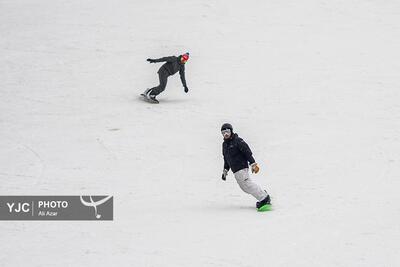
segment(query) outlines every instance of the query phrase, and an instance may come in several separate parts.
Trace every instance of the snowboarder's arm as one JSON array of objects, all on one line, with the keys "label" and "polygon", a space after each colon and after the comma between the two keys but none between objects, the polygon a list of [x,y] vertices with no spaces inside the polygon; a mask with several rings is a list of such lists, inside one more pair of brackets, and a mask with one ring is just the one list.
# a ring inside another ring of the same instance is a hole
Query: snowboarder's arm
[{"label": "snowboarder's arm", "polygon": [[225,158],[225,155],[224,157],[224,167],[222,176],[222,180],[223,180],[225,181],[229,170],[230,168]]},{"label": "snowboarder's arm", "polygon": [[224,143],[222,146],[222,151],[224,162],[224,169],[228,171],[230,170],[230,167],[226,159],[224,151]]},{"label": "snowboarder's arm", "polygon": [[184,65],[182,65],[179,71],[180,76],[182,84],[185,89],[187,89],[187,86],[185,76],[185,69]]},{"label": "snowboarder's arm", "polygon": [[230,170],[230,167],[225,158],[224,156],[224,169],[228,171]]},{"label": "snowboarder's arm", "polygon": [[239,150],[244,154],[248,162],[251,164],[255,163],[255,160],[252,155],[252,151],[251,150],[247,144],[244,140],[239,140],[238,145]]},{"label": "snowboarder's arm", "polygon": [[165,62],[172,62],[176,60],[176,57],[175,56],[172,56],[168,57],[164,57],[157,59],[147,59],[147,61],[151,62],[149,63]]}]

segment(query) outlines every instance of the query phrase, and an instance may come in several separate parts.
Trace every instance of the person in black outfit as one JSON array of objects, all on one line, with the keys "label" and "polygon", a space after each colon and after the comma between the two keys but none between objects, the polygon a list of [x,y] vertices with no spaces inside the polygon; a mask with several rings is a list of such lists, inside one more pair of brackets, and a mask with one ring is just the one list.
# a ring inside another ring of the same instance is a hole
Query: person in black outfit
[{"label": "person in black outfit", "polygon": [[231,169],[238,184],[243,191],[254,196],[258,201],[256,204],[257,209],[267,204],[270,204],[270,197],[266,191],[262,189],[250,179],[249,172],[249,163],[253,173],[259,173],[259,167],[252,155],[252,152],[247,143],[235,133],[234,134],[232,124],[226,123],[222,125],[221,130],[224,139],[222,147],[224,162],[224,168],[222,178],[225,181],[229,170]]},{"label": "person in black outfit", "polygon": [[184,54],[177,57],[175,56],[165,57],[157,59],[147,59],[148,62],[152,63],[163,62],[167,62],[162,65],[158,71],[159,79],[160,83],[158,86],[145,90],[144,95],[149,99],[153,101],[158,102],[155,97],[165,90],[167,83],[168,77],[173,75],[179,72],[182,84],[184,88],[184,92],[187,93],[189,90],[186,83],[185,74],[185,64],[189,58],[189,52]]}]

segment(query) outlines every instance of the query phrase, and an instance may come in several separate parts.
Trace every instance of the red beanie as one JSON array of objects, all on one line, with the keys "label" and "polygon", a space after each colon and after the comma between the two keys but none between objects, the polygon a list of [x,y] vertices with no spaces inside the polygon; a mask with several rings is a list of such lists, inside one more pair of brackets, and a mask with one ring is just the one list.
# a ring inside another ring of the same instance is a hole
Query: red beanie
[{"label": "red beanie", "polygon": [[186,53],[182,55],[182,60],[187,61],[189,58],[189,53]]}]

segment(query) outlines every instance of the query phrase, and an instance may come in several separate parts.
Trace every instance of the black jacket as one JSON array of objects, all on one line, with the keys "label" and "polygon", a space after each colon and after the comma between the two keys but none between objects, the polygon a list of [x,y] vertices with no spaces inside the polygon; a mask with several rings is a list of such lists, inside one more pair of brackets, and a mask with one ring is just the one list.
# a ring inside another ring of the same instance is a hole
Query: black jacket
[{"label": "black jacket", "polygon": [[242,139],[235,133],[234,133],[230,139],[224,140],[223,145],[224,169],[228,170],[231,169],[234,173],[249,166],[248,163],[252,164],[255,162],[250,149],[246,142]]},{"label": "black jacket", "polygon": [[169,57],[165,57],[157,59],[154,59],[154,62],[166,62],[166,63],[162,65],[158,72],[163,71],[167,71],[168,75],[173,75],[179,71],[180,76],[182,83],[183,87],[187,87],[185,77],[185,64],[181,63],[181,56],[177,57],[175,56],[171,56]]}]

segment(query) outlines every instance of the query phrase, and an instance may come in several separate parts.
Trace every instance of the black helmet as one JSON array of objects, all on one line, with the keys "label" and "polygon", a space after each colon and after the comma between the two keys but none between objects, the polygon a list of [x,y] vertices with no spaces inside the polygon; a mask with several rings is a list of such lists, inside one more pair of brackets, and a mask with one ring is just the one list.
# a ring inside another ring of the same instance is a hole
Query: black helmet
[{"label": "black helmet", "polygon": [[228,123],[224,123],[221,127],[221,131],[226,129],[230,129],[233,134],[233,129],[232,125]]}]

